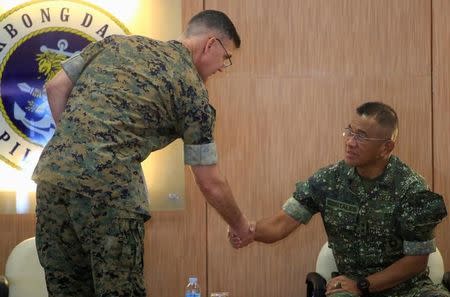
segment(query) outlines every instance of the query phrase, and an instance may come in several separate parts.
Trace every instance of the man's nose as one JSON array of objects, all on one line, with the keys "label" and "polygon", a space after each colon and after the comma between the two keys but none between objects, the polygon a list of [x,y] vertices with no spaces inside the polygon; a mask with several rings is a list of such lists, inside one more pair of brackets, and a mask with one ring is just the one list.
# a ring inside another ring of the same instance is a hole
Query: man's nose
[{"label": "man's nose", "polygon": [[357,140],[356,142],[355,136],[351,136],[347,138],[346,141],[346,145],[351,146],[353,147],[357,145]]}]

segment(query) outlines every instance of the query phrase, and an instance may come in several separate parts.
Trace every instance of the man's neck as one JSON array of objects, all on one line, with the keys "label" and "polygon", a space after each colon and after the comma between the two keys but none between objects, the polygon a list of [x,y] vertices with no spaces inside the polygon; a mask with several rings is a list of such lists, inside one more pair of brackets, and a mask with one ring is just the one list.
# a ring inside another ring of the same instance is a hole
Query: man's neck
[{"label": "man's neck", "polygon": [[176,39],[183,44],[183,46],[187,48],[191,55],[194,62],[195,64],[201,55],[205,44],[207,39],[207,35],[200,35],[198,36],[193,36],[189,37],[181,36],[180,38]]},{"label": "man's neck", "polygon": [[385,160],[379,160],[378,162],[364,166],[356,167],[357,172],[362,178],[366,179],[371,180],[375,179],[383,174],[386,167],[389,162],[389,159]]},{"label": "man's neck", "polygon": [[192,57],[193,53],[193,45],[191,41],[190,40],[183,37],[181,37],[176,40],[180,42],[181,42],[185,48],[187,48],[191,55]]}]

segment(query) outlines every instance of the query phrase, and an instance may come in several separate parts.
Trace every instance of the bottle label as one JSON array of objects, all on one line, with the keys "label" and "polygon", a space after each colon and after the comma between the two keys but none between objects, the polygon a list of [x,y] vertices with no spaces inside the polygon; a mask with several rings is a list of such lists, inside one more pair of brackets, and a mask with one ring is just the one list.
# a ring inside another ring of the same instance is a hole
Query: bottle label
[{"label": "bottle label", "polygon": [[186,292],[185,297],[201,297],[200,293],[196,293],[190,292],[188,293],[187,294]]}]

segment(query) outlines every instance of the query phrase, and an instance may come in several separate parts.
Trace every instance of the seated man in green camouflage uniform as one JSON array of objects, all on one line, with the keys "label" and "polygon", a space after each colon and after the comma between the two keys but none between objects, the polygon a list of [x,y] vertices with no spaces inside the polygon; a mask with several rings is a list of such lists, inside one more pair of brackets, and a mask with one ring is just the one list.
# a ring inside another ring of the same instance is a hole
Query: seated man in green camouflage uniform
[{"label": "seated man in green camouflage uniform", "polygon": [[[376,102],[368,102],[357,108],[355,116],[343,133],[345,144],[345,159],[335,164],[324,168],[318,171],[305,182],[299,182],[292,197],[287,200],[282,209],[277,215],[257,222],[254,240],[269,243],[277,241],[287,236],[301,224],[307,224],[314,214],[321,213],[329,243],[334,255],[340,276],[333,278],[328,282],[326,294],[333,297],[368,296],[446,296],[450,295],[442,286],[435,286],[428,277],[427,264],[429,254],[435,251],[434,228],[447,214],[442,197],[430,191],[422,177],[411,169],[398,158],[392,155],[398,130],[398,121],[396,113],[390,106]],[[241,243],[238,237],[230,233],[230,241],[237,249],[249,242]]]},{"label": "seated man in green camouflage uniform", "polygon": [[40,261],[45,270],[49,297],[90,296],[146,296],[143,277],[144,222],[150,218],[149,206],[141,163],[151,152],[162,148],[177,138],[182,138],[185,146],[185,163],[190,165],[197,183],[205,197],[236,233],[245,238],[250,238],[249,225],[237,206],[227,182],[218,171],[216,151],[213,135],[215,112],[209,102],[205,82],[209,76],[231,65],[231,51],[240,46],[240,38],[231,20],[222,12],[207,10],[199,13],[190,20],[186,30],[178,41],[163,42],[140,36],[111,36],[89,45],[81,52],[63,63],[63,68],[46,86],[49,103],[57,126],[55,134],[43,151],[33,177],[37,184],[37,218],[36,243]]}]

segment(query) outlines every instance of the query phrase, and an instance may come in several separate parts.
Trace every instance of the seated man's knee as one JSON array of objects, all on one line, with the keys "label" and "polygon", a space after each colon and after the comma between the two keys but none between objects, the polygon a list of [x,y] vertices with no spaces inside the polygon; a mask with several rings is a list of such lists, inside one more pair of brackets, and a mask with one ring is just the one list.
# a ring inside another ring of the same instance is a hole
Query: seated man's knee
[{"label": "seated man's knee", "polygon": [[352,293],[348,292],[343,291],[345,292],[337,292],[327,296],[328,297],[357,297],[359,296]]},{"label": "seated man's knee", "polygon": [[450,292],[446,290],[443,286],[435,286],[437,287],[429,288],[428,288],[422,291],[418,296],[421,297],[450,297]]}]

